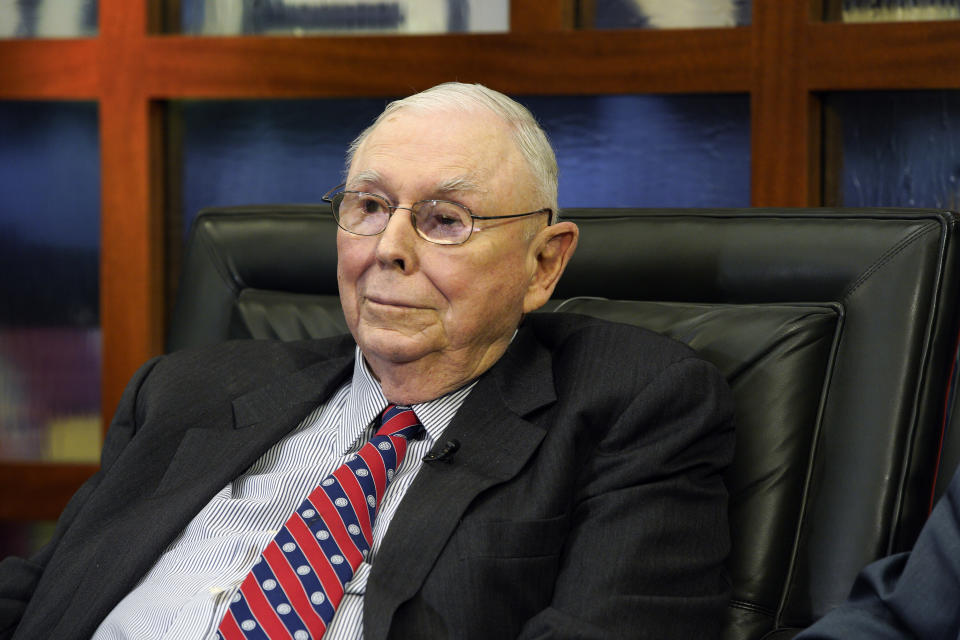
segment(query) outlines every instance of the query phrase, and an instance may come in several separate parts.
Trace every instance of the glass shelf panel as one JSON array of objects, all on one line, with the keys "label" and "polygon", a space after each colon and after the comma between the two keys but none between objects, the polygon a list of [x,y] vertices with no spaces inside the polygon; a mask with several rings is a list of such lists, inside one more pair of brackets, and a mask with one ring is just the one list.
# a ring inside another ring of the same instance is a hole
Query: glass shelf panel
[{"label": "glass shelf panel", "polygon": [[67,38],[96,36],[98,31],[97,19],[98,11],[98,0],[0,0],[0,39],[17,38]]},{"label": "glass shelf panel", "polygon": [[837,92],[825,96],[825,106],[835,114],[838,153],[832,167],[826,169],[837,175],[838,193],[834,197],[839,205],[851,207],[925,207],[957,210],[960,206],[960,91]]},{"label": "glass shelf panel", "polygon": [[[540,120],[555,147],[560,167],[560,207],[647,207],[750,206],[749,99],[743,95],[618,95],[614,96],[569,96],[520,98]],[[200,208],[212,206],[273,203],[318,203],[323,194],[342,180],[345,149],[351,140],[383,110],[386,99],[335,99],[283,101],[187,101],[175,103],[182,117],[183,137],[180,173],[183,194],[184,234]]]},{"label": "glass shelf panel", "polygon": [[593,0],[581,4],[579,10],[579,22],[583,27],[602,29],[635,28],[649,28],[658,29],[728,27],[747,25],[751,23],[752,4],[750,0]]},{"label": "glass shelf panel", "polygon": [[960,19],[960,0],[829,0],[825,5],[825,16],[827,20],[852,23],[930,21],[953,20]]},{"label": "glass shelf panel", "polygon": [[509,0],[180,0],[180,27],[181,33],[203,35],[320,35],[349,33],[354,34],[428,34],[466,32],[505,32],[509,30]]},{"label": "glass shelf panel", "polygon": [[844,4],[842,16],[844,22],[854,23],[865,22],[893,22],[955,20],[960,18],[960,3],[950,0],[902,0],[896,1],[864,0],[847,0]]},{"label": "glass shelf panel", "polygon": [[336,99],[332,100],[258,101],[185,101],[174,103],[182,118],[183,135],[181,174],[185,233],[199,209],[211,206],[272,203],[319,203],[325,192],[342,181],[346,148],[352,139],[384,109],[388,99]]},{"label": "glass shelf panel", "polygon": [[100,378],[101,364],[99,314],[100,188],[97,110],[96,104],[57,102],[0,102],[0,213],[0,300],[5,301],[0,307],[0,458],[57,461],[97,461],[100,443]]},{"label": "glass shelf panel", "polygon": [[750,163],[749,98],[744,95],[614,95],[598,96],[530,97],[521,100],[538,118],[553,144],[560,168],[559,202],[561,207],[745,207],[750,205]]}]

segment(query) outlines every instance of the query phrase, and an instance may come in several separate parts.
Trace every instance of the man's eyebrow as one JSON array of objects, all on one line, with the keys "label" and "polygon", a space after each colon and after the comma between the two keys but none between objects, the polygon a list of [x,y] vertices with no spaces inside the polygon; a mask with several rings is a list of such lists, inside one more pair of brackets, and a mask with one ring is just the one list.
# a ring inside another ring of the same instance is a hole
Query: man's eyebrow
[{"label": "man's eyebrow", "polygon": [[481,187],[467,175],[463,175],[450,178],[443,180],[436,185],[435,192],[439,194],[444,194],[458,192],[481,192]]},{"label": "man's eyebrow", "polygon": [[[468,175],[461,175],[441,180],[433,187],[432,193],[442,196],[454,193],[478,193],[483,191],[479,185]],[[384,180],[378,171],[370,169],[365,169],[354,175],[348,182],[346,188],[355,190],[359,187],[373,188],[382,187]]]},{"label": "man's eyebrow", "polygon": [[347,184],[347,187],[352,189],[359,185],[377,185],[382,184],[382,177],[376,170],[362,170],[350,179]]}]

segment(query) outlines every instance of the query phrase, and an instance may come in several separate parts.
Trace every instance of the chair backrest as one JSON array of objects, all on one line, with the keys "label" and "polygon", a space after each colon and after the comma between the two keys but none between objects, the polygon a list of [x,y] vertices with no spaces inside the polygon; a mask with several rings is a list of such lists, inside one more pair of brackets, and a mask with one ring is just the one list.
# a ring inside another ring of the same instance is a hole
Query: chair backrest
[{"label": "chair backrest", "polygon": [[[580,246],[546,311],[569,310],[645,326],[689,343],[724,371],[736,397],[738,430],[735,460],[728,474],[733,550],[730,565],[734,588],[725,634],[729,640],[790,637],[845,599],[856,573],[872,559],[910,547],[927,515],[934,485],[941,492],[960,456],[960,435],[944,430],[951,365],[956,360],[958,315],[956,215],[930,210],[708,210],[576,209],[563,212],[581,228]],[[192,231],[168,346],[169,350],[238,337],[294,339],[344,332],[335,279],[335,223],[325,206],[266,206],[206,210],[198,217]]]}]

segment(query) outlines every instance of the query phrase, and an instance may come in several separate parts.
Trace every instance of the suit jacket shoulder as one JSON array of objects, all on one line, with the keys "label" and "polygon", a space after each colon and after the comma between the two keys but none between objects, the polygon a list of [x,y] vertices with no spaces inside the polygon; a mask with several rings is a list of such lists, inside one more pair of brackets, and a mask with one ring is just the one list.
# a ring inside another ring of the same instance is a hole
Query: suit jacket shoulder
[{"label": "suit jacket shoulder", "polygon": [[553,355],[560,368],[565,367],[565,361],[570,357],[596,362],[598,366],[602,366],[631,371],[638,374],[658,372],[663,368],[687,358],[701,358],[698,354],[687,345],[644,328],[573,313],[546,313],[528,315],[523,322]]},{"label": "suit jacket shoulder", "polygon": [[[608,402],[614,415],[660,378],[679,376],[672,384],[683,394],[696,393],[688,385],[697,382],[680,371],[686,367],[705,371],[704,376],[723,387],[722,377],[712,364],[704,360],[687,345],[644,328],[576,314],[556,313],[529,316],[526,321],[533,335],[550,353],[557,397],[571,399],[596,408]],[[586,403],[582,394],[585,386],[591,390],[590,402]]]}]

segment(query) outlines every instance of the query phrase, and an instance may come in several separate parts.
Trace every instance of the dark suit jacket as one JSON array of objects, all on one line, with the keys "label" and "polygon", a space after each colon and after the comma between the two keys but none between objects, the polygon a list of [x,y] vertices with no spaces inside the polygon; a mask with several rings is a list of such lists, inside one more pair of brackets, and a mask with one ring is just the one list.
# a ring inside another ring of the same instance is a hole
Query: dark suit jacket
[{"label": "dark suit jacket", "polygon": [[[364,626],[366,639],[549,637],[699,639],[717,636],[730,588],[722,566],[728,551],[726,493],[720,475],[732,456],[731,398],[720,373],[684,346],[636,328],[565,314],[535,314],[527,319],[505,355],[479,381],[443,437],[462,443],[451,462],[425,463],[397,511],[374,564],[365,595]],[[0,638],[87,638],[199,510],[337,388],[351,372],[354,342],[348,337],[295,343],[242,341],[165,356],[147,363],[129,383],[105,442],[101,471],[82,487],[66,508],[51,544],[32,560],[6,559],[0,566]]]},{"label": "dark suit jacket", "polygon": [[960,635],[960,471],[952,479],[947,492],[937,504],[911,552],[897,554],[871,564],[857,577],[848,602],[830,613],[798,637],[807,640],[914,640],[956,640]]}]

